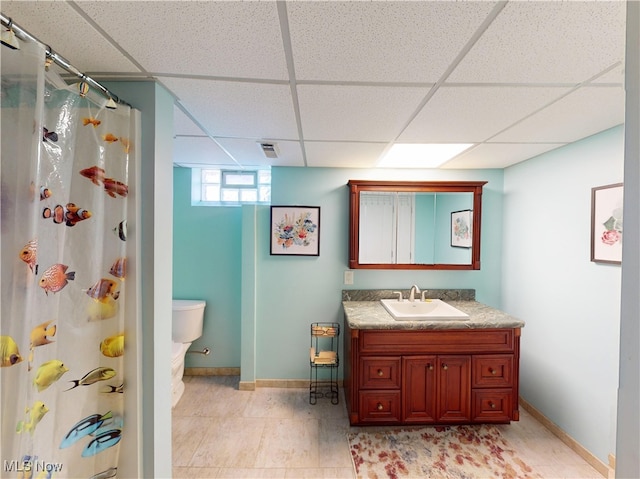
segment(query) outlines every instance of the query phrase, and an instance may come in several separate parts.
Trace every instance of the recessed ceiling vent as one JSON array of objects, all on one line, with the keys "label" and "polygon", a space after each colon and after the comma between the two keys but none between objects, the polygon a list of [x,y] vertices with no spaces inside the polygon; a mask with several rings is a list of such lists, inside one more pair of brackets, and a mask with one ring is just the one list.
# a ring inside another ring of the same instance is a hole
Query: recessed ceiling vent
[{"label": "recessed ceiling vent", "polygon": [[259,142],[260,147],[267,158],[278,158],[278,151],[277,146],[275,143],[263,142]]}]

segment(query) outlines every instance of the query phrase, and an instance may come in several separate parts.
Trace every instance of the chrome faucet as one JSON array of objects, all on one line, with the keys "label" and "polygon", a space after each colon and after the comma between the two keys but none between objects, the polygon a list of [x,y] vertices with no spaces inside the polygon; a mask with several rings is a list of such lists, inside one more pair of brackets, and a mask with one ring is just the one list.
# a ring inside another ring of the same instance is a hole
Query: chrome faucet
[{"label": "chrome faucet", "polygon": [[418,293],[418,294],[421,292],[419,287],[417,285],[413,285],[410,290],[409,299],[409,301],[413,302],[415,299],[415,294]]}]

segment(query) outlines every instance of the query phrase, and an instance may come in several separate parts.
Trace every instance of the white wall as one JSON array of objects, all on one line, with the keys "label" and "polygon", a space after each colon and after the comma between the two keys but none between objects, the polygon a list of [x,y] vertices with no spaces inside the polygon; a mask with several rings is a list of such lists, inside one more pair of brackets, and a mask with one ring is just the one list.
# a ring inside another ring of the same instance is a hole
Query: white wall
[{"label": "white wall", "polygon": [[623,181],[623,127],[617,127],[506,169],[504,177],[504,204],[503,310],[527,322],[521,339],[521,396],[606,464],[608,453],[615,453],[616,410],[618,375],[621,267],[590,262],[591,188]]},{"label": "white wall", "polygon": [[625,242],[623,248],[621,322],[618,414],[616,450],[616,478],[640,478],[640,365],[639,354],[640,332],[640,188],[640,2],[627,2],[627,29],[625,83],[626,94],[625,135],[625,197],[624,226]]}]

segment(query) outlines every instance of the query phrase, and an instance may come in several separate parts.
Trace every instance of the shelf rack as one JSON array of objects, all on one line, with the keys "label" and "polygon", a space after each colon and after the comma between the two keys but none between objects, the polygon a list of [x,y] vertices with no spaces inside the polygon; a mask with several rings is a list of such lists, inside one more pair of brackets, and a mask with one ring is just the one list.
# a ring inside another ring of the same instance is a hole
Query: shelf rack
[{"label": "shelf rack", "polygon": [[[339,394],[337,377],[339,364],[338,343],[340,332],[340,324],[331,322],[317,322],[311,324],[310,332],[311,334],[310,357],[310,404],[315,405],[317,402],[317,398],[328,397],[331,399],[331,403],[335,405],[339,403]],[[328,370],[329,374],[329,378],[318,378],[318,370]]]}]

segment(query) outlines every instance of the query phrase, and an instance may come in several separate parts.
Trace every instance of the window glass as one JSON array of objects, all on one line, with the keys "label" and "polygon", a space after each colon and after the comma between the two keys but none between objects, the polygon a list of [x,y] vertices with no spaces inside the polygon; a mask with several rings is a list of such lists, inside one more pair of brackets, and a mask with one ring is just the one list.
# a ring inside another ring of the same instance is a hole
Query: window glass
[{"label": "window glass", "polygon": [[232,206],[244,204],[269,204],[271,200],[271,169],[249,170],[228,170],[217,168],[193,168],[192,173],[192,205],[217,206]]},{"label": "window glass", "polygon": [[217,170],[207,169],[202,169],[202,183],[215,183],[219,184],[220,183],[221,171],[216,169]]},{"label": "window glass", "polygon": [[223,171],[223,184],[226,186],[238,185],[239,186],[256,186],[256,176],[255,172],[231,172]]},{"label": "window glass", "polygon": [[219,201],[220,195],[220,186],[212,184],[204,184],[202,190],[203,188],[203,196],[202,201]]}]

